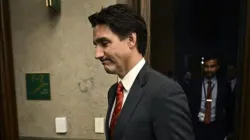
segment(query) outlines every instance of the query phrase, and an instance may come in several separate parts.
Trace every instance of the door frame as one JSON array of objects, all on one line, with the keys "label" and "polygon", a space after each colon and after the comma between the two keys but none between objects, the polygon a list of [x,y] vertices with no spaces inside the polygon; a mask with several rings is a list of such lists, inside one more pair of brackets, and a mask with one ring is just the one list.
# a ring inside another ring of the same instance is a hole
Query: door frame
[{"label": "door frame", "polygon": [[14,75],[13,58],[12,49],[11,30],[9,6],[9,1],[7,0],[0,0],[0,54],[0,121],[1,125],[0,126],[0,139],[7,140],[17,140],[19,139],[18,132],[17,111],[16,99],[15,86]]},{"label": "door frame", "polygon": [[[239,51],[240,56],[241,56],[239,61],[240,71],[240,84],[242,85],[239,91],[241,91],[238,93],[241,93],[240,99],[239,116],[235,118],[235,124],[237,124],[236,122],[240,122],[238,123],[238,128],[236,131],[236,140],[249,140],[250,138],[250,132],[249,134],[250,128],[250,78],[250,0],[242,0],[241,9],[241,22],[240,41],[243,43],[239,46],[241,47]],[[237,101],[236,104],[237,106]]]}]

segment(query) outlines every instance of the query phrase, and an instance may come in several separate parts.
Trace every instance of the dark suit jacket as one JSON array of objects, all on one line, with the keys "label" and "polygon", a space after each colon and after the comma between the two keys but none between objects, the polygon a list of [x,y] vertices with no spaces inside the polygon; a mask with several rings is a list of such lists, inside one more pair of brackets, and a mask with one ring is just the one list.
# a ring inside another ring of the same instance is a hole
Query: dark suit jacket
[{"label": "dark suit jacket", "polygon": [[[217,84],[217,91],[216,110],[216,120],[215,120],[217,127],[220,127],[222,131],[223,135],[227,135],[228,133],[232,131],[232,126],[233,122],[232,117],[233,119],[233,96],[229,85],[227,81],[218,80]],[[189,102],[190,109],[191,111],[193,124],[195,132],[199,133],[198,120],[198,114],[200,111],[201,102],[202,90],[202,85],[203,79],[199,79],[191,82],[189,87],[188,90],[187,95]]]},{"label": "dark suit jacket", "polygon": [[182,79],[183,80],[178,81],[178,82],[181,86],[185,93],[186,93],[189,87],[189,83],[188,83]]},{"label": "dark suit jacket", "polygon": [[[150,68],[146,63],[135,80],[132,86],[122,110],[115,126],[114,131],[113,140],[194,140],[190,111],[189,111],[187,99],[185,95],[180,86],[171,80],[159,73]],[[110,115],[116,94],[116,90],[117,84],[114,84],[110,89],[108,93],[108,109],[106,119],[106,139],[111,140],[109,124]]]}]

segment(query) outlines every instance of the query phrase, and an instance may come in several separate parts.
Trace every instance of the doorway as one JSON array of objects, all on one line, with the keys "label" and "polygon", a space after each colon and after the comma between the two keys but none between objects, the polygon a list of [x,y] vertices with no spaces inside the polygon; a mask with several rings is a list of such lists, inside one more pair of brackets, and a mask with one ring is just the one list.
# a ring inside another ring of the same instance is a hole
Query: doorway
[{"label": "doorway", "polygon": [[[207,56],[212,54],[221,57],[221,60],[230,63],[236,64],[238,60],[239,36],[239,25],[240,7],[241,1],[235,0],[226,1],[220,0],[219,1],[213,0],[208,1],[190,0],[186,1],[182,0],[172,1],[174,0],[158,1],[151,1],[151,60],[152,66],[162,73],[166,73],[166,71],[174,71],[178,79],[184,71],[191,71],[195,77],[200,77],[200,67],[203,56]],[[226,64],[222,63],[222,72],[226,69]],[[197,61],[198,57],[200,61]],[[165,61],[158,61],[163,60]]]},{"label": "doorway", "polygon": [[249,91],[250,79],[250,49],[249,45],[250,5],[250,0],[231,0],[227,1],[221,0],[202,1],[196,0],[190,0],[186,1],[182,0],[165,0],[153,1],[151,0],[151,41],[151,58],[150,58],[152,67],[167,76],[169,72],[172,72],[176,81],[181,80],[185,72],[191,72],[194,79],[200,78],[203,72],[202,68],[204,63],[203,59],[207,56],[216,56],[220,61],[220,68],[217,75],[227,80],[228,74],[228,69],[232,64],[237,70],[238,83],[237,90],[237,96],[235,99],[235,112],[233,134],[233,139],[238,140],[245,140],[250,139],[250,134],[248,134],[250,129],[249,113],[250,105]]}]

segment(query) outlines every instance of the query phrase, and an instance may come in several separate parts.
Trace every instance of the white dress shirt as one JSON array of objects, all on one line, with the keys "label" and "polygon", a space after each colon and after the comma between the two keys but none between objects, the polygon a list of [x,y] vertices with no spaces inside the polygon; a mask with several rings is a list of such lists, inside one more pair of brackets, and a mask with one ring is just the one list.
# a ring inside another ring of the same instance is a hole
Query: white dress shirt
[{"label": "white dress shirt", "polygon": [[[132,86],[137,76],[144,65],[146,61],[145,60],[144,58],[142,59],[127,73],[123,79],[118,78],[118,82],[122,82],[124,88],[123,92],[124,96],[123,101],[123,106],[125,102]],[[109,126],[112,118],[112,116],[114,109],[116,101],[116,98],[115,101],[114,101],[112,109],[109,120]]]},{"label": "white dress shirt", "polygon": [[234,79],[230,81],[231,90],[233,91],[234,89],[236,84],[237,78],[234,78]]},{"label": "white dress shirt", "polygon": [[[218,86],[217,79],[218,78],[214,77],[211,79],[212,85],[212,92],[211,99],[212,97],[211,112],[211,121],[215,121],[216,117],[216,102],[217,98]],[[207,93],[208,83],[207,84],[208,80],[209,79],[204,78],[202,86],[202,92],[201,103],[201,107],[200,112],[201,112],[205,114],[206,108],[205,104],[206,104]]]}]

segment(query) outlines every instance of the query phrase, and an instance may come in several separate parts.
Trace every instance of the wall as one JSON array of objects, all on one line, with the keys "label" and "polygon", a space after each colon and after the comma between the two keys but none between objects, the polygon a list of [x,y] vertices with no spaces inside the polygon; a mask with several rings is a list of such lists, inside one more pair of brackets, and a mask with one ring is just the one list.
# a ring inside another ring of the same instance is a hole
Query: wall
[{"label": "wall", "polygon": [[[116,77],[106,74],[102,66],[98,61],[94,59],[94,47],[92,43],[92,30],[87,18],[91,14],[100,10],[101,7],[116,3],[116,0],[62,0],[62,11],[60,15],[53,14],[45,5],[45,0],[10,0],[11,23],[12,31],[15,74],[18,114],[20,136],[31,137],[69,138],[90,139],[104,139],[104,134],[94,134],[94,117],[105,117],[107,105],[106,93],[110,85],[116,81]],[[40,73],[42,72],[51,73],[51,91],[52,101],[31,101],[26,100],[26,92],[25,73]],[[54,119],[61,116],[66,116],[68,119],[68,133],[65,135],[57,135],[55,132]]]},{"label": "wall", "polygon": [[121,3],[126,4],[130,1],[128,0],[117,0],[117,3]]}]

